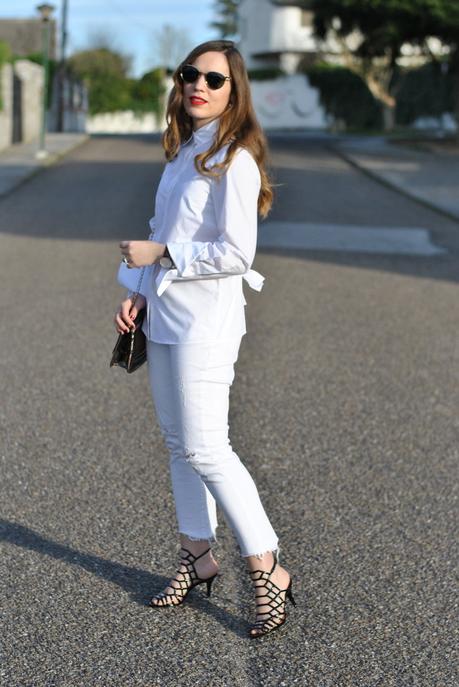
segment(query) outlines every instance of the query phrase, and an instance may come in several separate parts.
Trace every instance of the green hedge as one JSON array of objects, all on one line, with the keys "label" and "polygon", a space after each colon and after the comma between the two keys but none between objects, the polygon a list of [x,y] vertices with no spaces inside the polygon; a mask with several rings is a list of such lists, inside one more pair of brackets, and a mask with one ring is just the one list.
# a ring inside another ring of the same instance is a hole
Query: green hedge
[{"label": "green hedge", "polygon": [[[302,70],[307,76],[312,86],[319,90],[321,103],[327,112],[335,119],[344,122],[346,129],[373,130],[382,128],[382,106],[373,96],[362,79],[348,69],[340,66],[321,63]],[[394,80],[394,89],[397,93],[396,124],[400,126],[409,126],[419,117],[439,117],[443,112],[454,112],[454,94],[453,77],[437,62],[431,62],[420,67],[400,70]]]},{"label": "green hedge", "polygon": [[328,114],[332,115],[335,120],[341,120],[345,125],[347,129],[379,129],[382,125],[382,110],[380,105],[371,93],[363,80],[351,70],[341,66],[323,63],[304,68],[303,73],[307,76],[311,86],[317,88],[320,94],[320,102]]},{"label": "green hedge", "polygon": [[281,68],[275,67],[265,67],[261,68],[248,69],[249,80],[259,80],[257,81],[274,79],[283,76],[285,76],[285,72]]},{"label": "green hedge", "polygon": [[[0,41],[0,71],[4,64],[8,62],[11,58],[11,52],[9,44],[3,41]],[[3,110],[4,104],[3,105],[2,92],[3,90],[1,80],[0,78],[0,111]]]},{"label": "green hedge", "polygon": [[130,79],[130,103],[129,108],[138,113],[143,113],[154,112],[159,119],[162,116],[164,107],[163,99],[166,92],[166,88],[164,82],[165,70],[161,68],[157,68],[145,73],[140,79]]},{"label": "green hedge", "polygon": [[397,97],[396,116],[397,123],[401,125],[410,125],[419,117],[439,117],[445,112],[454,112],[454,90],[453,77],[448,72],[447,67],[444,72],[439,62],[433,62],[424,65],[420,68],[401,71],[398,80],[399,92]]}]

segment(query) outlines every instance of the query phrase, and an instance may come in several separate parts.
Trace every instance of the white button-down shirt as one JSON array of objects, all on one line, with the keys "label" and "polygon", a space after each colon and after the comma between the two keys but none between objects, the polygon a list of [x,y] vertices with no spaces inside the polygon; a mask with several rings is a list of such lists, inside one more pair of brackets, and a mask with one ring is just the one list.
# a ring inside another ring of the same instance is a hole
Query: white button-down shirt
[{"label": "white button-down shirt", "polygon": [[[143,328],[148,339],[161,343],[191,343],[220,341],[241,336],[246,332],[245,305],[242,283],[243,277],[256,291],[262,289],[264,277],[250,268],[256,253],[258,211],[257,205],[261,182],[258,166],[248,150],[239,147],[229,168],[220,180],[204,176],[197,171],[194,165],[194,158],[198,153],[208,150],[218,127],[217,118],[193,133],[181,147],[177,157],[165,166],[156,194],[155,215],[150,219],[151,239],[166,244],[175,265],[172,269],[155,264],[146,271],[141,291],[147,298],[147,316]],[[208,166],[224,160],[227,149],[226,145],[209,161]]]}]

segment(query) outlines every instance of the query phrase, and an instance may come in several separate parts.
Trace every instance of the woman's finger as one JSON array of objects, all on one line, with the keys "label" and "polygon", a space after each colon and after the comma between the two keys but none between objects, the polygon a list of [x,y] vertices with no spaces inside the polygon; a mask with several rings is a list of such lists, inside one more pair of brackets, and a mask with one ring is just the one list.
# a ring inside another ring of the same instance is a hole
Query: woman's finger
[{"label": "woman's finger", "polygon": [[129,329],[126,325],[121,318],[120,314],[121,313],[117,312],[114,319],[116,331],[121,334],[126,332],[130,330]]},{"label": "woman's finger", "polygon": [[132,302],[129,300],[123,302],[121,309],[121,316],[125,324],[127,324],[130,329],[133,325],[133,321],[131,315],[132,306]]},{"label": "woman's finger", "polygon": [[126,320],[123,316],[121,312],[118,312],[117,315],[116,321],[119,326],[124,330],[122,331],[128,331],[130,322]]}]

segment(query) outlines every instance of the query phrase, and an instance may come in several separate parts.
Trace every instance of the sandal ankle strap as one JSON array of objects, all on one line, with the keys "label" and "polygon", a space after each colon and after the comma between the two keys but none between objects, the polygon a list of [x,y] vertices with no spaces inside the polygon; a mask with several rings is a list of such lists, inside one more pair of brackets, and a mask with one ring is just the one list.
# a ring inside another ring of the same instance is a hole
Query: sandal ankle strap
[{"label": "sandal ankle strap", "polygon": [[209,551],[211,550],[211,547],[210,547],[205,551],[198,556],[196,556],[191,552],[187,549],[185,547],[181,546],[181,549],[187,552],[193,559],[191,562],[193,563],[197,560],[203,556]]},{"label": "sandal ankle strap", "polygon": [[249,571],[249,575],[251,575],[254,573],[265,573],[269,575],[267,576],[270,576],[274,570],[278,562],[278,559],[275,551],[272,551],[273,557],[273,564],[271,569],[268,574],[268,571],[258,570]]}]

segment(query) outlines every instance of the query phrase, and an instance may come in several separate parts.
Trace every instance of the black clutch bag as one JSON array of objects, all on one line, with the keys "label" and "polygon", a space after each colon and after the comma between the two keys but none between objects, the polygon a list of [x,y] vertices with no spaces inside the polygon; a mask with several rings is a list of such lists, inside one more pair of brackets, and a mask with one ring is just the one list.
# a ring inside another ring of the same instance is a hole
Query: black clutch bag
[{"label": "black clutch bag", "polygon": [[[117,366],[124,368],[129,374],[138,369],[147,360],[146,345],[146,339],[145,335],[141,329],[145,314],[145,309],[142,309],[135,318],[134,323],[135,327],[128,332],[119,335],[112,353],[110,367]],[[132,305],[134,305],[138,295],[144,270],[143,268],[136,292],[133,299]]]}]

